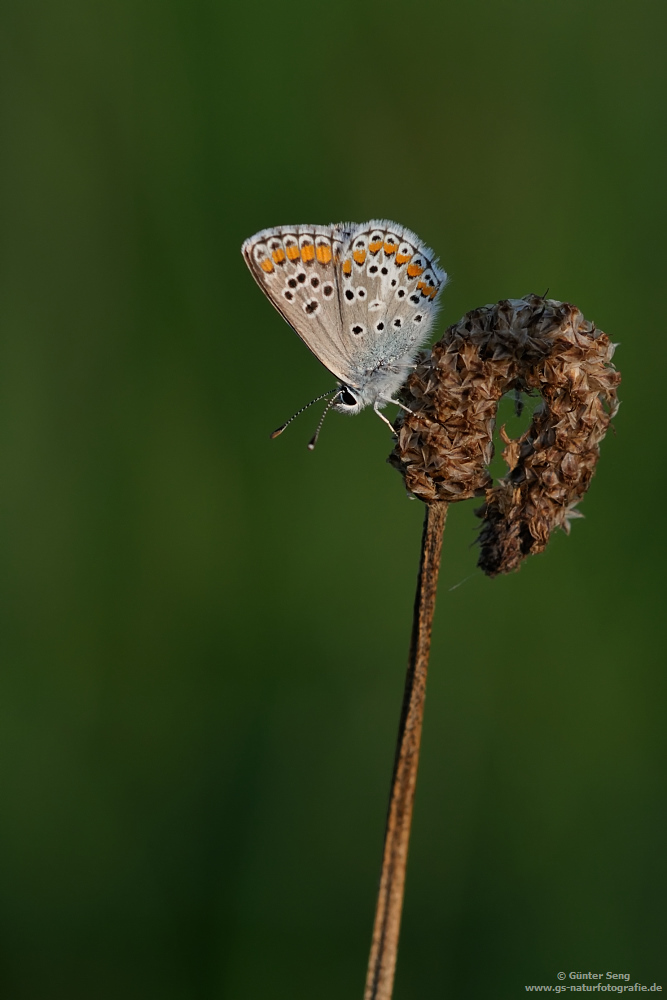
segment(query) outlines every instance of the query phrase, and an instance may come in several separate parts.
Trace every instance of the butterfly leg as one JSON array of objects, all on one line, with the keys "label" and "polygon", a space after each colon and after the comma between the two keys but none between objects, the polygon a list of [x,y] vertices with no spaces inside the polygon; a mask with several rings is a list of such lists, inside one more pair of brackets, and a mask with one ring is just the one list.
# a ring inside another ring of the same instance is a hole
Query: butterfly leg
[{"label": "butterfly leg", "polygon": [[390,421],[382,414],[378,408],[377,400],[374,405],[374,411],[380,419],[384,421],[391,430],[392,434],[396,435],[397,433],[394,428]]},{"label": "butterfly leg", "polygon": [[399,401],[390,397],[380,397],[383,402],[391,403],[396,405],[409,414],[414,415],[414,411],[413,411]]}]

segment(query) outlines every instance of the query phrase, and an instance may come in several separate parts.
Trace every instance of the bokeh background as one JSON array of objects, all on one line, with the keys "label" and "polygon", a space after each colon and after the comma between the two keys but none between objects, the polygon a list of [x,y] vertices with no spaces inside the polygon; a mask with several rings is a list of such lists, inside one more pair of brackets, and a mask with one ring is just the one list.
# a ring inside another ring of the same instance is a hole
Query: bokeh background
[{"label": "bokeh background", "polygon": [[574,302],[617,342],[623,403],[582,510],[587,516],[511,577],[488,581],[476,569],[474,501],[452,508],[447,526],[395,998],[511,998],[563,971],[614,971],[667,988],[665,893],[664,380],[666,7],[660,0],[472,0],[449,2],[228,3],[221,0],[120,0],[110,3],[25,1],[4,6],[1,17],[2,138],[1,257],[2,662],[0,669],[0,890],[3,996],[11,1000],[197,1000],[361,997],[374,908],[388,788],[407,650],[423,510],[386,462],[390,435],[373,415],[329,416],[316,452],[306,451],[319,407],[272,443],[267,433],[332,381],[258,291],[239,254],[242,239],[268,225],[389,217],[409,226],[436,250],[451,276],[438,330],[474,306],[535,291]]}]

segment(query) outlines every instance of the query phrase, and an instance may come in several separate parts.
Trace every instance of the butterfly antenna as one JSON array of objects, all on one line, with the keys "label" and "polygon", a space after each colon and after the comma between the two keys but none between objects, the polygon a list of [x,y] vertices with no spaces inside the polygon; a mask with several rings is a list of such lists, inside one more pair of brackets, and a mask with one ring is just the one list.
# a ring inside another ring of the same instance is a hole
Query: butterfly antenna
[{"label": "butterfly antenna", "polygon": [[340,388],[327,404],[318,424],[316,431],[308,445],[308,449],[312,451],[315,447],[325,418],[327,414],[341,393]]},{"label": "butterfly antenna", "polygon": [[301,408],[294,414],[282,425],[270,434],[270,439],[275,439],[303,412],[316,402],[327,396],[331,393],[337,391],[335,387],[320,395]]}]

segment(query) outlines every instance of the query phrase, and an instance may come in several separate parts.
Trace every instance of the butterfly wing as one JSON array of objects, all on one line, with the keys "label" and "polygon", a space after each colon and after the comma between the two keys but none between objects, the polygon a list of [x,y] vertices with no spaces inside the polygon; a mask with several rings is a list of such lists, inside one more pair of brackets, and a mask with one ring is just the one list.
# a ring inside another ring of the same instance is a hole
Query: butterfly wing
[{"label": "butterfly wing", "polygon": [[367,223],[323,227],[313,226],[280,227],[261,231],[243,243],[242,251],[249,269],[268,298],[323,365],[342,382],[363,391],[363,405],[396,391],[406,376],[409,363],[429,335],[437,310],[439,293],[446,283],[447,275],[439,269],[434,255],[413,232],[389,220],[372,220]]},{"label": "butterfly wing", "polygon": [[242,252],[249,268],[257,282],[274,306],[323,365],[342,382],[347,382],[351,375],[350,339],[343,335],[339,281],[341,253],[349,241],[350,231],[330,226],[292,226],[263,230],[244,242]]},{"label": "butterfly wing", "polygon": [[353,229],[344,248],[340,269],[342,335],[343,349],[351,358],[351,378],[355,384],[362,386],[375,379],[380,380],[387,371],[408,364],[428,336],[437,313],[439,293],[446,283],[447,276],[438,266],[433,252],[412,232],[388,220],[372,220]]}]

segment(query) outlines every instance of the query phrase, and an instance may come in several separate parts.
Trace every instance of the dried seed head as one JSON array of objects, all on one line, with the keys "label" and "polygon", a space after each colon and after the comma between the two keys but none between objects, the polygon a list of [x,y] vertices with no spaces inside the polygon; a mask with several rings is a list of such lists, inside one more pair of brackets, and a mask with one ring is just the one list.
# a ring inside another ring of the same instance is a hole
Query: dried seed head
[{"label": "dried seed head", "polygon": [[[389,460],[403,475],[408,489],[425,502],[456,501],[484,495],[486,500],[477,513],[483,522],[479,538],[481,552],[478,564],[490,577],[518,569],[523,557],[543,550],[556,526],[569,532],[569,520],[581,515],[574,509],[587,490],[599,455],[599,445],[618,407],[616,392],[621,377],[611,363],[615,345],[572,305],[532,295],[473,310],[448,329],[408,379],[401,396],[413,414],[400,413],[395,425],[399,437]],[[498,400],[512,389],[541,393],[542,400],[527,431],[514,441],[501,429],[508,474],[493,487],[487,468],[493,453],[493,438]]]}]

